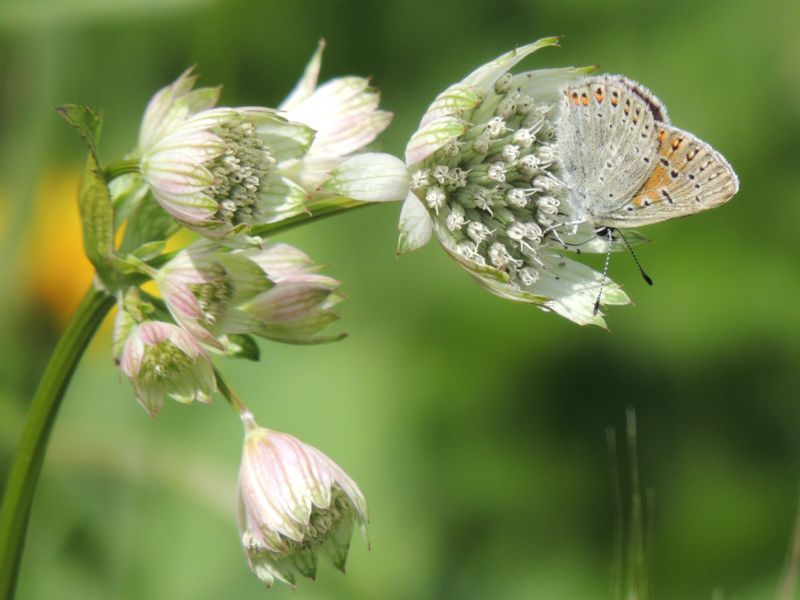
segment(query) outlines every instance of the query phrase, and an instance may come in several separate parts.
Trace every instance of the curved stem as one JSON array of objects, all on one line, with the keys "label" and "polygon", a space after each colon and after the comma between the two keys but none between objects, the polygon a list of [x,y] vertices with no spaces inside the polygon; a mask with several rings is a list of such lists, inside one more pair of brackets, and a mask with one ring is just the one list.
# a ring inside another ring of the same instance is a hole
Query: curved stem
[{"label": "curved stem", "polygon": [[0,513],[0,597],[9,600],[13,599],[30,513],[32,500],[41,470],[50,433],[62,399],[79,359],[105,316],[114,304],[114,298],[105,292],[92,287],[86,294],[56,346],[43,374],[29,409],[28,415],[8,477]]},{"label": "curved stem", "polygon": [[125,160],[118,161],[109,165],[104,169],[103,174],[105,180],[110,181],[119,176],[132,173],[139,173],[141,169],[139,161],[135,159],[127,159]]},{"label": "curved stem", "polygon": [[315,221],[342,212],[381,203],[365,202],[337,197],[325,198],[311,202],[306,205],[306,212],[276,222],[254,227],[250,233],[254,236],[267,237],[281,231],[289,229],[309,221]]},{"label": "curved stem", "polygon": [[[250,233],[251,235],[264,238],[289,230],[300,225],[332,216],[344,212],[381,204],[376,202],[364,202],[336,197],[318,200],[310,203],[306,206],[308,211],[279,221],[254,227]],[[159,255],[148,263],[151,267],[158,268],[164,265],[176,255],[179,251],[174,251]]]},{"label": "curved stem", "polygon": [[223,396],[235,412],[241,417],[250,414],[250,410],[241,399],[229,385],[220,371],[215,367],[214,372],[216,377],[218,389]]}]

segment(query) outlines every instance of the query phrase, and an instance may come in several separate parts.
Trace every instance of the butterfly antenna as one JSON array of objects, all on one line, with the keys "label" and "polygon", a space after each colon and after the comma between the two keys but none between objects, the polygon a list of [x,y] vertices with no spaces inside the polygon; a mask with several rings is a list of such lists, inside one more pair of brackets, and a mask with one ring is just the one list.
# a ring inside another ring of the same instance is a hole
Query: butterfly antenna
[{"label": "butterfly antenna", "polygon": [[606,280],[609,267],[613,244],[612,229],[608,227],[607,232],[609,246],[602,275],[600,287],[593,309],[593,315],[596,316],[599,310],[603,291]]},{"label": "butterfly antenna", "polygon": [[629,243],[622,233],[619,229],[618,232],[630,253],[634,261],[639,270],[642,277],[648,285],[653,286],[653,281],[644,270],[641,265],[634,251]]}]

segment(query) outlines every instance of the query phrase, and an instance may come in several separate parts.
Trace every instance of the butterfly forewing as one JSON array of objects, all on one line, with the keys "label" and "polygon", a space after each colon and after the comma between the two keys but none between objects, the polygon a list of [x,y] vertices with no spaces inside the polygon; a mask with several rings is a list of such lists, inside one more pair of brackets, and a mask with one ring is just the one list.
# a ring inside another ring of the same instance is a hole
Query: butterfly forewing
[{"label": "butterfly forewing", "polygon": [[593,221],[602,221],[602,216],[608,215],[622,207],[645,182],[652,171],[658,146],[656,114],[667,114],[655,96],[644,97],[618,75],[583,79],[564,88],[557,140],[566,182],[572,191],[572,202],[578,213],[585,213]]},{"label": "butterfly forewing", "polygon": [[659,144],[655,167],[641,188],[623,206],[601,217],[603,225],[614,227],[626,227],[641,226],[703,211],[721,205],[732,197],[738,190],[738,179],[727,161],[709,145],[687,132],[665,124],[659,130],[657,137]]},{"label": "butterfly forewing", "polygon": [[666,124],[670,123],[666,107],[660,99],[656,95],[643,85],[622,75],[606,75],[607,80],[615,82],[618,85],[631,91],[642,99],[647,105],[656,121]]}]

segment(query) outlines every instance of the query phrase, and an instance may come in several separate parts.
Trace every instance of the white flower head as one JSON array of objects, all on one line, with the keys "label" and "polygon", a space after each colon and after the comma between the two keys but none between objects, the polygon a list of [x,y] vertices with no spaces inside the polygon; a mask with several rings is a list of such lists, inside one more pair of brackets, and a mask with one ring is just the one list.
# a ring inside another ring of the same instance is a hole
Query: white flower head
[{"label": "white flower head", "polygon": [[252,572],[270,587],[277,580],[293,586],[296,573],[313,578],[316,574],[318,555],[326,556],[339,570],[344,571],[353,526],[357,522],[366,540],[367,508],[365,498],[355,482],[337,465],[319,450],[301,442],[293,436],[259,427],[248,412],[242,416],[246,431],[238,484],[239,500],[239,527],[242,544]]},{"label": "white flower head", "polygon": [[190,89],[196,78],[187,71],[172,84],[157,93],[146,110],[141,129],[138,152],[143,176],[160,205],[178,221],[204,235],[215,238],[224,238],[248,231],[255,226],[280,220],[303,212],[308,193],[288,172],[284,165],[303,156],[313,141],[314,131],[308,126],[286,120],[274,110],[260,107],[212,108],[219,92],[216,88]]},{"label": "white flower head", "polygon": [[317,133],[307,153],[288,167],[307,190],[325,197],[340,197],[365,202],[381,202],[401,200],[408,194],[410,178],[403,162],[390,154],[364,151],[388,125],[393,117],[392,113],[378,109],[380,95],[366,78],[352,76],[338,77],[318,86],[318,77],[325,43],[321,40],[297,86],[280,106],[281,114],[294,121],[306,124]]},{"label": "white flower head", "polygon": [[360,151],[374,140],[391,123],[392,113],[378,109],[380,98],[379,92],[371,86],[368,79],[354,76],[337,77],[318,86],[318,78],[325,44],[323,39],[319,44],[296,87],[280,106],[281,114],[291,121],[305,124],[316,132],[313,143],[297,165],[298,179],[307,190],[315,190],[344,159]]},{"label": "white flower head", "polygon": [[[530,303],[557,313],[577,323],[604,325],[602,314],[594,314],[594,304],[604,276],[565,255],[577,246],[574,242],[590,240],[594,235],[590,227],[576,222],[558,198],[565,191],[558,174],[560,166],[553,150],[558,92],[562,84],[592,69],[565,68],[529,71],[514,75],[508,72],[525,57],[543,47],[556,45],[557,38],[547,38],[514,50],[486,64],[440,94],[429,107],[406,147],[406,164],[411,173],[463,172],[460,185],[443,186],[437,181],[416,179],[401,211],[398,254],[422,247],[434,234],[445,250],[488,290],[503,298]],[[602,296],[603,305],[630,303],[626,295],[614,282],[606,281]],[[581,244],[580,249],[588,252],[605,251],[607,244]],[[431,188],[437,200],[434,207],[430,201]],[[470,225],[462,228],[462,219]]]},{"label": "white flower head", "polygon": [[337,290],[341,282],[316,272],[321,268],[299,250],[286,244],[275,244],[253,249],[231,251],[202,241],[180,252],[158,272],[155,278],[166,304],[176,321],[196,338],[209,346],[221,350],[226,348],[226,334],[252,334],[287,343],[314,343],[338,340],[341,336],[322,337],[317,335],[323,328],[340,317],[333,307],[344,298]]},{"label": "white flower head", "polygon": [[[158,321],[145,321],[130,328],[124,324],[116,329],[130,329],[120,356],[120,369],[132,383],[137,399],[151,417],[155,417],[163,406],[165,400],[168,396],[182,403],[190,403],[195,400],[205,403],[210,402],[210,394],[216,390],[216,381],[211,363],[208,356],[197,341],[186,331],[175,325]],[[125,317],[125,311],[120,309],[117,323],[130,321]]]}]

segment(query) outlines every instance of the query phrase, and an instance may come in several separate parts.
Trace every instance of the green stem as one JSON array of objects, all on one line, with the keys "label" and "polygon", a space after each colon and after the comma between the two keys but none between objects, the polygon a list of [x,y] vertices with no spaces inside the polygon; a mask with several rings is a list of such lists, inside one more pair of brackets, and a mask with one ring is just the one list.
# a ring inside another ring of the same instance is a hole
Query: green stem
[{"label": "green stem", "polygon": [[229,385],[220,371],[215,367],[214,372],[216,377],[218,389],[223,396],[232,408],[240,417],[246,414],[250,414],[250,410],[242,400]]},{"label": "green stem", "polygon": [[28,415],[8,477],[0,513],[0,598],[9,600],[13,599],[30,513],[32,500],[38,480],[51,430],[62,399],[77,364],[85,349],[104,318],[114,304],[114,297],[92,287],[86,294],[56,346],[43,374],[29,409]]},{"label": "green stem", "polygon": [[103,172],[103,176],[106,181],[110,181],[117,177],[127,174],[136,173],[140,173],[140,164],[138,160],[134,159],[128,159],[115,162],[106,167]]},{"label": "green stem", "polygon": [[[327,198],[307,204],[307,212],[287,218],[277,222],[258,226],[253,228],[249,235],[266,238],[291,229],[300,225],[332,216],[344,212],[380,204],[373,202],[363,202],[354,200],[338,198]],[[161,254],[148,263],[151,267],[160,268],[176,255],[178,251]]]},{"label": "green stem", "polygon": [[307,212],[276,222],[255,227],[250,231],[251,235],[261,237],[268,237],[276,233],[287,230],[309,221],[314,221],[346,211],[377,204],[372,202],[364,202],[336,197],[318,200],[310,203],[306,206]]}]

